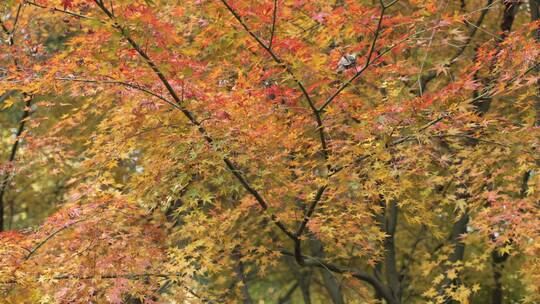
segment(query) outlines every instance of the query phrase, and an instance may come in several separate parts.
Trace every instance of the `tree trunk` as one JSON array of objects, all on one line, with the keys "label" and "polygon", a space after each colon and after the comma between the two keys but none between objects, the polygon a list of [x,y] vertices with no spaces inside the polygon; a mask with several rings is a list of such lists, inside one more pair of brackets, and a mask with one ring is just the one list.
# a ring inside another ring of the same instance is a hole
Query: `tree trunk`
[{"label": "tree trunk", "polygon": [[[325,287],[331,299],[333,304],[345,304],[341,290],[340,284],[336,279],[332,273],[325,269],[320,269],[321,273]],[[324,250],[319,240],[315,240],[310,242],[311,250],[314,257],[320,258],[324,258]]]}]

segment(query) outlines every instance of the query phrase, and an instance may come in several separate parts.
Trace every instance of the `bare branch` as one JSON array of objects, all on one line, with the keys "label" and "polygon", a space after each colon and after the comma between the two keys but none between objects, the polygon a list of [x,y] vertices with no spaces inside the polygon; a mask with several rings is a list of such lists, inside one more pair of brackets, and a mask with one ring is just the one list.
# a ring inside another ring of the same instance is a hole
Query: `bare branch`
[{"label": "bare branch", "polygon": [[274,6],[273,13],[272,24],[271,33],[268,46],[268,49],[271,49],[272,47],[273,42],[275,34],[276,25],[278,6],[278,0],[274,0]]},{"label": "bare branch", "polygon": [[11,32],[11,36],[12,35],[15,33],[16,29],[19,19],[22,8],[24,3],[20,3],[18,6],[15,18]]}]

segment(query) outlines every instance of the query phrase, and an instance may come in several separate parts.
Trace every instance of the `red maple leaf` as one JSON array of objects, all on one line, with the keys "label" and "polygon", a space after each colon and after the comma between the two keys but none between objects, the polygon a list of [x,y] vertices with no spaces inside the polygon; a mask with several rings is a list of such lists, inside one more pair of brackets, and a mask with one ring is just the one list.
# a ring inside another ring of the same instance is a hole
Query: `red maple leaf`
[{"label": "red maple leaf", "polygon": [[68,8],[72,8],[73,6],[73,0],[61,0],[61,3],[64,9],[64,10]]}]

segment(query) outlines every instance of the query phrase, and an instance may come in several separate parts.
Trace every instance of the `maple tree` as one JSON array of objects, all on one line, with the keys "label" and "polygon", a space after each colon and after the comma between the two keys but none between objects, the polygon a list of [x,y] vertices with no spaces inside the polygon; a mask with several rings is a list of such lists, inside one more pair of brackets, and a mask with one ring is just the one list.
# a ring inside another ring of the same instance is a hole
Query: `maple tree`
[{"label": "maple tree", "polygon": [[5,0],[0,5],[0,99],[1,103],[0,226],[0,287],[3,303],[510,303],[540,302],[540,178],[538,174],[540,135],[540,1],[488,0],[437,1],[398,0],[386,1],[318,0]]}]

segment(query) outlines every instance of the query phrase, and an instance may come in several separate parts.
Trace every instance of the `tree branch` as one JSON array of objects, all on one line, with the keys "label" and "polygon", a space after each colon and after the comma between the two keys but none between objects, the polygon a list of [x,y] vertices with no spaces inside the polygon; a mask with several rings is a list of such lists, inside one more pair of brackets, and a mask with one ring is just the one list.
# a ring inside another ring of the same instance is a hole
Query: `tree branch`
[{"label": "tree branch", "polygon": [[71,227],[76,224],[88,220],[86,219],[82,219],[73,222],[60,228],[59,228],[50,234],[40,242],[34,247],[32,249],[28,250],[30,252],[25,256],[24,260],[26,261],[30,259],[39,249],[55,236],[59,233]]},{"label": "tree branch", "polygon": [[42,5],[32,1],[28,1],[26,0],[24,3],[29,5],[44,9],[48,9],[52,11],[57,12],[63,13],[71,16],[74,17],[85,19],[92,19],[94,18],[77,13],[63,9],[59,9],[54,7],[50,8],[46,6]]},{"label": "tree branch", "polygon": [[238,277],[239,281],[243,284],[241,290],[242,288],[243,303],[246,304],[252,304],[253,302],[249,293],[249,288],[246,276],[244,272],[244,266],[241,260],[241,255],[236,249],[234,253],[233,251],[233,259],[235,260],[236,264],[235,271]]},{"label": "tree branch", "polygon": [[[342,274],[348,273],[357,279],[365,282],[371,285],[376,291],[380,293],[387,302],[391,304],[397,304],[397,301],[393,297],[389,289],[375,277],[365,272],[353,270],[346,269],[342,267],[322,261],[303,255],[301,257],[305,262],[303,266],[310,267],[316,267],[324,269],[331,271],[335,273]],[[285,255],[290,256],[296,257],[296,254],[282,249],[281,253]]]},{"label": "tree branch", "polygon": [[[444,67],[451,67],[470,45],[472,41],[478,30],[481,26],[485,17],[489,11],[489,9],[493,4],[493,0],[488,0],[485,8],[481,11],[480,15],[475,23],[470,26],[469,32],[466,39],[464,43],[450,59],[449,63],[445,64]],[[425,91],[425,87],[433,80],[437,77],[437,71],[431,71],[426,74],[420,77],[419,85],[420,84],[419,92]]]},{"label": "tree branch", "polygon": [[313,200],[304,216],[304,218],[302,222],[298,228],[295,234],[296,237],[299,238],[301,237],[311,217],[314,212],[317,205],[321,199],[324,192],[327,187],[327,185],[322,185],[318,190]]},{"label": "tree branch", "polygon": [[[382,21],[384,17],[386,9],[390,7],[395,4],[397,0],[392,1],[389,5],[385,5],[382,0],[380,1],[381,9],[380,14],[377,25],[371,45],[367,55],[365,63],[360,70],[348,80],[344,83],[319,107],[318,111],[321,112],[345,89],[350,86],[353,81],[363,74],[364,71],[369,67],[372,62],[372,57],[374,53],[376,44],[382,28]],[[379,56],[375,57],[379,59]]]},{"label": "tree branch", "polygon": [[274,0],[274,5],[272,22],[271,33],[268,46],[268,49],[271,49],[272,47],[273,42],[275,34],[276,25],[278,6],[278,0]]},{"label": "tree branch", "polygon": [[385,264],[386,278],[390,288],[393,294],[394,298],[399,299],[401,298],[401,290],[400,285],[399,274],[397,270],[396,260],[395,237],[396,225],[397,227],[398,209],[397,202],[393,200],[390,204],[389,208],[385,208],[386,212],[384,227],[385,228],[385,232],[388,236],[384,239],[385,255]]},{"label": "tree branch", "polygon": [[[113,25],[128,42],[131,46],[146,62],[149,67],[153,70],[167,90],[170,95],[178,106],[174,108],[178,108],[184,115],[199,132],[208,144],[212,146],[214,141],[210,136],[202,125],[188,109],[183,105],[183,101],[178,95],[162,72],[149,56],[128,34],[125,28],[115,22]],[[241,172],[231,160],[226,157],[222,157],[227,168],[231,171],[247,192],[253,196],[263,211],[268,210],[268,205],[265,200],[250,184],[244,177]],[[290,232],[282,222],[278,220],[275,214],[271,214],[270,217],[277,227],[285,233],[289,238],[294,239],[294,235]],[[94,0],[95,2],[106,15],[113,21],[116,20],[110,11],[103,4],[96,0]]]},{"label": "tree branch", "polygon": [[[27,119],[30,115],[31,110],[30,105],[31,107],[32,96],[28,96],[24,93],[26,99],[22,117],[19,122],[19,126],[15,135],[15,141],[12,146],[10,154],[7,162],[10,164],[14,163],[21,139],[21,136],[24,131],[25,126]],[[10,172],[6,172],[2,177],[0,185],[0,231],[4,231],[4,197],[9,184]]]},{"label": "tree branch", "polygon": [[56,80],[66,81],[71,82],[83,82],[87,83],[108,84],[121,85],[130,88],[138,90],[147,94],[155,97],[163,101],[173,107],[177,109],[181,110],[181,107],[175,103],[169,100],[163,96],[156,93],[138,84],[121,81],[111,80],[101,80],[85,79],[77,78],[61,77],[57,77]]},{"label": "tree branch", "polygon": [[[284,68],[299,88],[307,101],[309,106],[316,121],[318,132],[323,154],[327,162],[329,158],[328,144],[326,139],[325,130],[320,113],[311,97],[303,84],[289,66],[272,51],[270,47],[265,45],[263,41],[249,28],[242,18],[232,7],[226,0],[219,0],[224,4],[227,9],[241,25],[248,34],[267,52],[276,63]],[[330,170],[330,166],[328,163],[327,166]]]},{"label": "tree branch", "polygon": [[288,302],[291,297],[293,293],[299,285],[299,283],[297,280],[287,291],[284,296],[283,296],[279,298],[277,303],[280,304],[284,304]]}]

